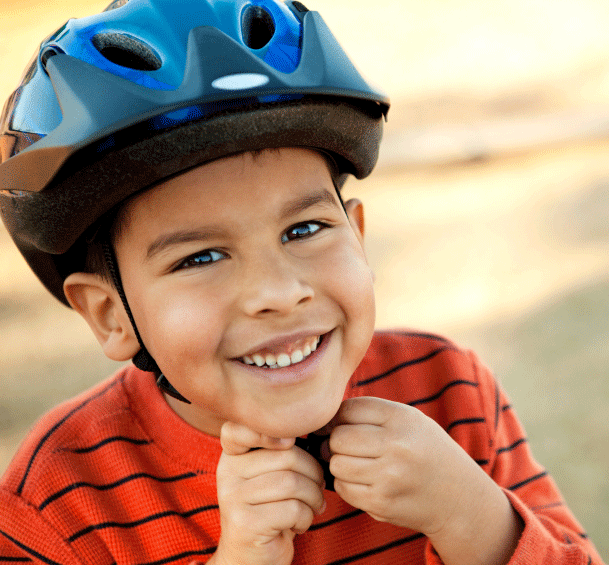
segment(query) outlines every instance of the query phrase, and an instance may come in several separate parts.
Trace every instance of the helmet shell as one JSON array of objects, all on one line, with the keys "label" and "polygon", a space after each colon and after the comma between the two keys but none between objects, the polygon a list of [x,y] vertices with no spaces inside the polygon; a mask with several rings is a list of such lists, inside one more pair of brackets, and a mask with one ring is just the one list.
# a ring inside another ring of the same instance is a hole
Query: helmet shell
[{"label": "helmet shell", "polygon": [[363,178],[371,171],[377,159],[383,120],[390,106],[387,97],[361,77],[319,15],[298,3],[268,0],[116,0],[101,14],[68,22],[43,42],[19,85],[6,104],[0,120],[0,213],[11,236],[38,277],[56,297],[66,303],[62,288],[65,277],[76,268],[75,245],[87,229],[126,198],[169,177],[209,161],[243,151],[274,147],[299,146],[325,150],[335,157],[341,173]]}]

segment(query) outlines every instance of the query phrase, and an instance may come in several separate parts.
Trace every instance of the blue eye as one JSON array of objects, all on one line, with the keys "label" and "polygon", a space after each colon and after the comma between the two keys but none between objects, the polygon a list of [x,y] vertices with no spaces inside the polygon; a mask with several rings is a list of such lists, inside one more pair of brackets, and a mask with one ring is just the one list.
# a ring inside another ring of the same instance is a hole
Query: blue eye
[{"label": "blue eye", "polygon": [[295,240],[309,237],[317,233],[325,227],[329,227],[327,225],[320,222],[308,222],[296,225],[288,229],[286,233],[282,237],[281,241],[284,243]]},{"label": "blue eye", "polygon": [[206,250],[195,254],[186,259],[178,265],[178,269],[183,269],[185,268],[202,266],[214,263],[226,257],[226,255],[216,250]]}]

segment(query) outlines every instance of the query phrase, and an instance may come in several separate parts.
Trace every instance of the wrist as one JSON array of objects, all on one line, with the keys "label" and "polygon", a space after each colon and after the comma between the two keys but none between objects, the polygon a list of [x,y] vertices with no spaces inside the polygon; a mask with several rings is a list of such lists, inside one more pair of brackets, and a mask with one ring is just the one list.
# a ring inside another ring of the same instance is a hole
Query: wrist
[{"label": "wrist", "polygon": [[524,528],[524,521],[511,505],[508,498],[492,479],[488,478],[491,484],[487,484],[484,493],[474,493],[479,496],[472,496],[469,500],[475,500],[476,504],[464,505],[462,512],[452,518],[441,531],[428,536],[433,547],[446,565],[507,565],[516,550],[518,542]]}]

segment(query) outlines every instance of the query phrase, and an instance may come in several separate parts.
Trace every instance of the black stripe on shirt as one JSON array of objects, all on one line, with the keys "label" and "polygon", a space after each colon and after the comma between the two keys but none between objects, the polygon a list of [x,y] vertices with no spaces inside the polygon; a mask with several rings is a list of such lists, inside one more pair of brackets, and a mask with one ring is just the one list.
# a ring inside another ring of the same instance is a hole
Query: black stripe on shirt
[{"label": "black stripe on shirt", "polygon": [[79,488],[91,488],[100,491],[110,490],[136,479],[145,478],[164,483],[173,482],[196,477],[196,473],[190,472],[181,475],[170,477],[159,477],[151,475],[147,473],[139,473],[127,476],[113,483],[102,485],[97,485],[92,483],[82,482],[74,483],[53,494],[40,504],[38,510],[42,511],[47,505],[68,493]]},{"label": "black stripe on shirt", "polygon": [[554,502],[552,503],[548,503],[548,504],[531,507],[531,511],[535,512],[551,508],[560,507],[564,505],[564,503],[562,502]]},{"label": "black stripe on shirt", "polygon": [[20,562],[31,562],[32,560],[31,558],[23,557],[18,557],[0,556],[0,563],[7,562],[13,563]]},{"label": "black stripe on shirt", "polygon": [[20,495],[22,492],[26,481],[34,461],[42,447],[55,431],[56,431],[72,416],[92,401],[104,395],[109,390],[118,384],[122,384],[124,377],[121,378],[114,381],[95,395],[88,398],[83,402],[72,410],[56,423],[43,437],[35,448],[26,468],[24,475],[17,489],[16,494]]},{"label": "black stripe on shirt", "polygon": [[215,553],[217,546],[200,550],[196,550],[185,552],[168,557],[157,561],[139,564],[140,565],[162,565],[188,557],[199,555],[209,555]]},{"label": "black stripe on shirt", "polygon": [[399,370],[404,368],[425,362],[446,350],[455,349],[454,347],[444,346],[435,350],[424,356],[414,359],[406,361],[378,375],[357,382],[353,384],[353,387],[363,386],[382,379]]},{"label": "black stripe on shirt", "polygon": [[4,531],[0,530],[0,535],[2,535],[14,544],[23,550],[27,553],[33,556],[39,560],[50,565],[62,565],[39,553],[33,549],[23,544],[14,538]]},{"label": "black stripe on shirt", "polygon": [[122,436],[112,436],[114,437],[109,437],[92,446],[80,448],[69,449],[67,450],[71,452],[77,454],[86,454],[94,451],[110,443],[120,441],[130,443],[136,445],[148,445],[152,443],[152,440],[130,438]]},{"label": "black stripe on shirt", "polygon": [[412,332],[390,331],[384,332],[379,332],[380,334],[389,335],[397,335],[407,337],[416,337],[435,341],[439,341],[446,344],[452,343],[447,339],[441,336],[434,334],[428,333]]},{"label": "black stripe on shirt", "polygon": [[496,451],[497,455],[507,452],[511,451],[520,445],[527,442],[527,438],[521,438],[516,441],[510,445],[505,447],[499,448]]},{"label": "black stripe on shirt", "polygon": [[349,563],[374,555],[378,554],[425,537],[421,532],[407,537],[399,539],[379,547],[368,550],[364,552],[337,560],[327,564],[328,565],[343,565]]},{"label": "black stripe on shirt", "polygon": [[364,511],[360,510],[356,510],[349,513],[324,522],[312,525],[307,531],[312,531],[327,527],[339,522],[353,518],[360,515],[364,514]]},{"label": "black stripe on shirt", "polygon": [[440,391],[428,397],[418,399],[408,403],[411,406],[415,406],[426,403],[432,402],[438,399],[448,390],[454,386],[460,385],[464,385],[469,386],[478,387],[478,383],[471,381],[460,379],[449,382],[445,385]]},{"label": "black stripe on shirt", "polygon": [[506,488],[509,490],[517,490],[517,489],[530,483],[546,476],[547,476],[547,471],[545,471],[538,474],[528,478],[520,482],[515,484],[508,487]]},{"label": "black stripe on shirt", "polygon": [[480,423],[484,423],[486,418],[481,418],[469,418],[457,420],[452,422],[447,426],[446,431],[448,433],[455,427],[460,425]]},{"label": "black stripe on shirt", "polygon": [[510,404],[506,404],[502,406],[501,407],[501,411],[504,412],[511,409],[512,407],[512,405]]},{"label": "black stripe on shirt", "polygon": [[67,539],[70,543],[81,537],[96,530],[111,528],[122,528],[124,529],[133,528],[162,518],[175,516],[183,518],[188,518],[194,515],[204,512],[219,509],[218,505],[210,505],[202,507],[196,508],[185,512],[167,511],[148,516],[139,520],[131,522],[106,522],[89,526],[75,533]]}]

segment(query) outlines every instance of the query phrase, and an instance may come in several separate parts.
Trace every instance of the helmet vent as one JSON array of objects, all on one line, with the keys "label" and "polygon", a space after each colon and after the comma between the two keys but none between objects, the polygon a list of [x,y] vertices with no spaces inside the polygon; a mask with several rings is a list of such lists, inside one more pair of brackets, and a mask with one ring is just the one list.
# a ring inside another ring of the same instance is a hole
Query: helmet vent
[{"label": "helmet vent", "polygon": [[241,23],[243,39],[246,45],[253,49],[260,49],[267,45],[272,38],[275,32],[275,25],[272,16],[262,7],[250,5],[243,11]]},{"label": "helmet vent", "polygon": [[101,33],[96,35],[92,38],[92,42],[101,55],[111,62],[120,66],[136,70],[145,71],[154,71],[161,68],[162,62],[150,47],[143,42],[129,35],[117,33]]}]

